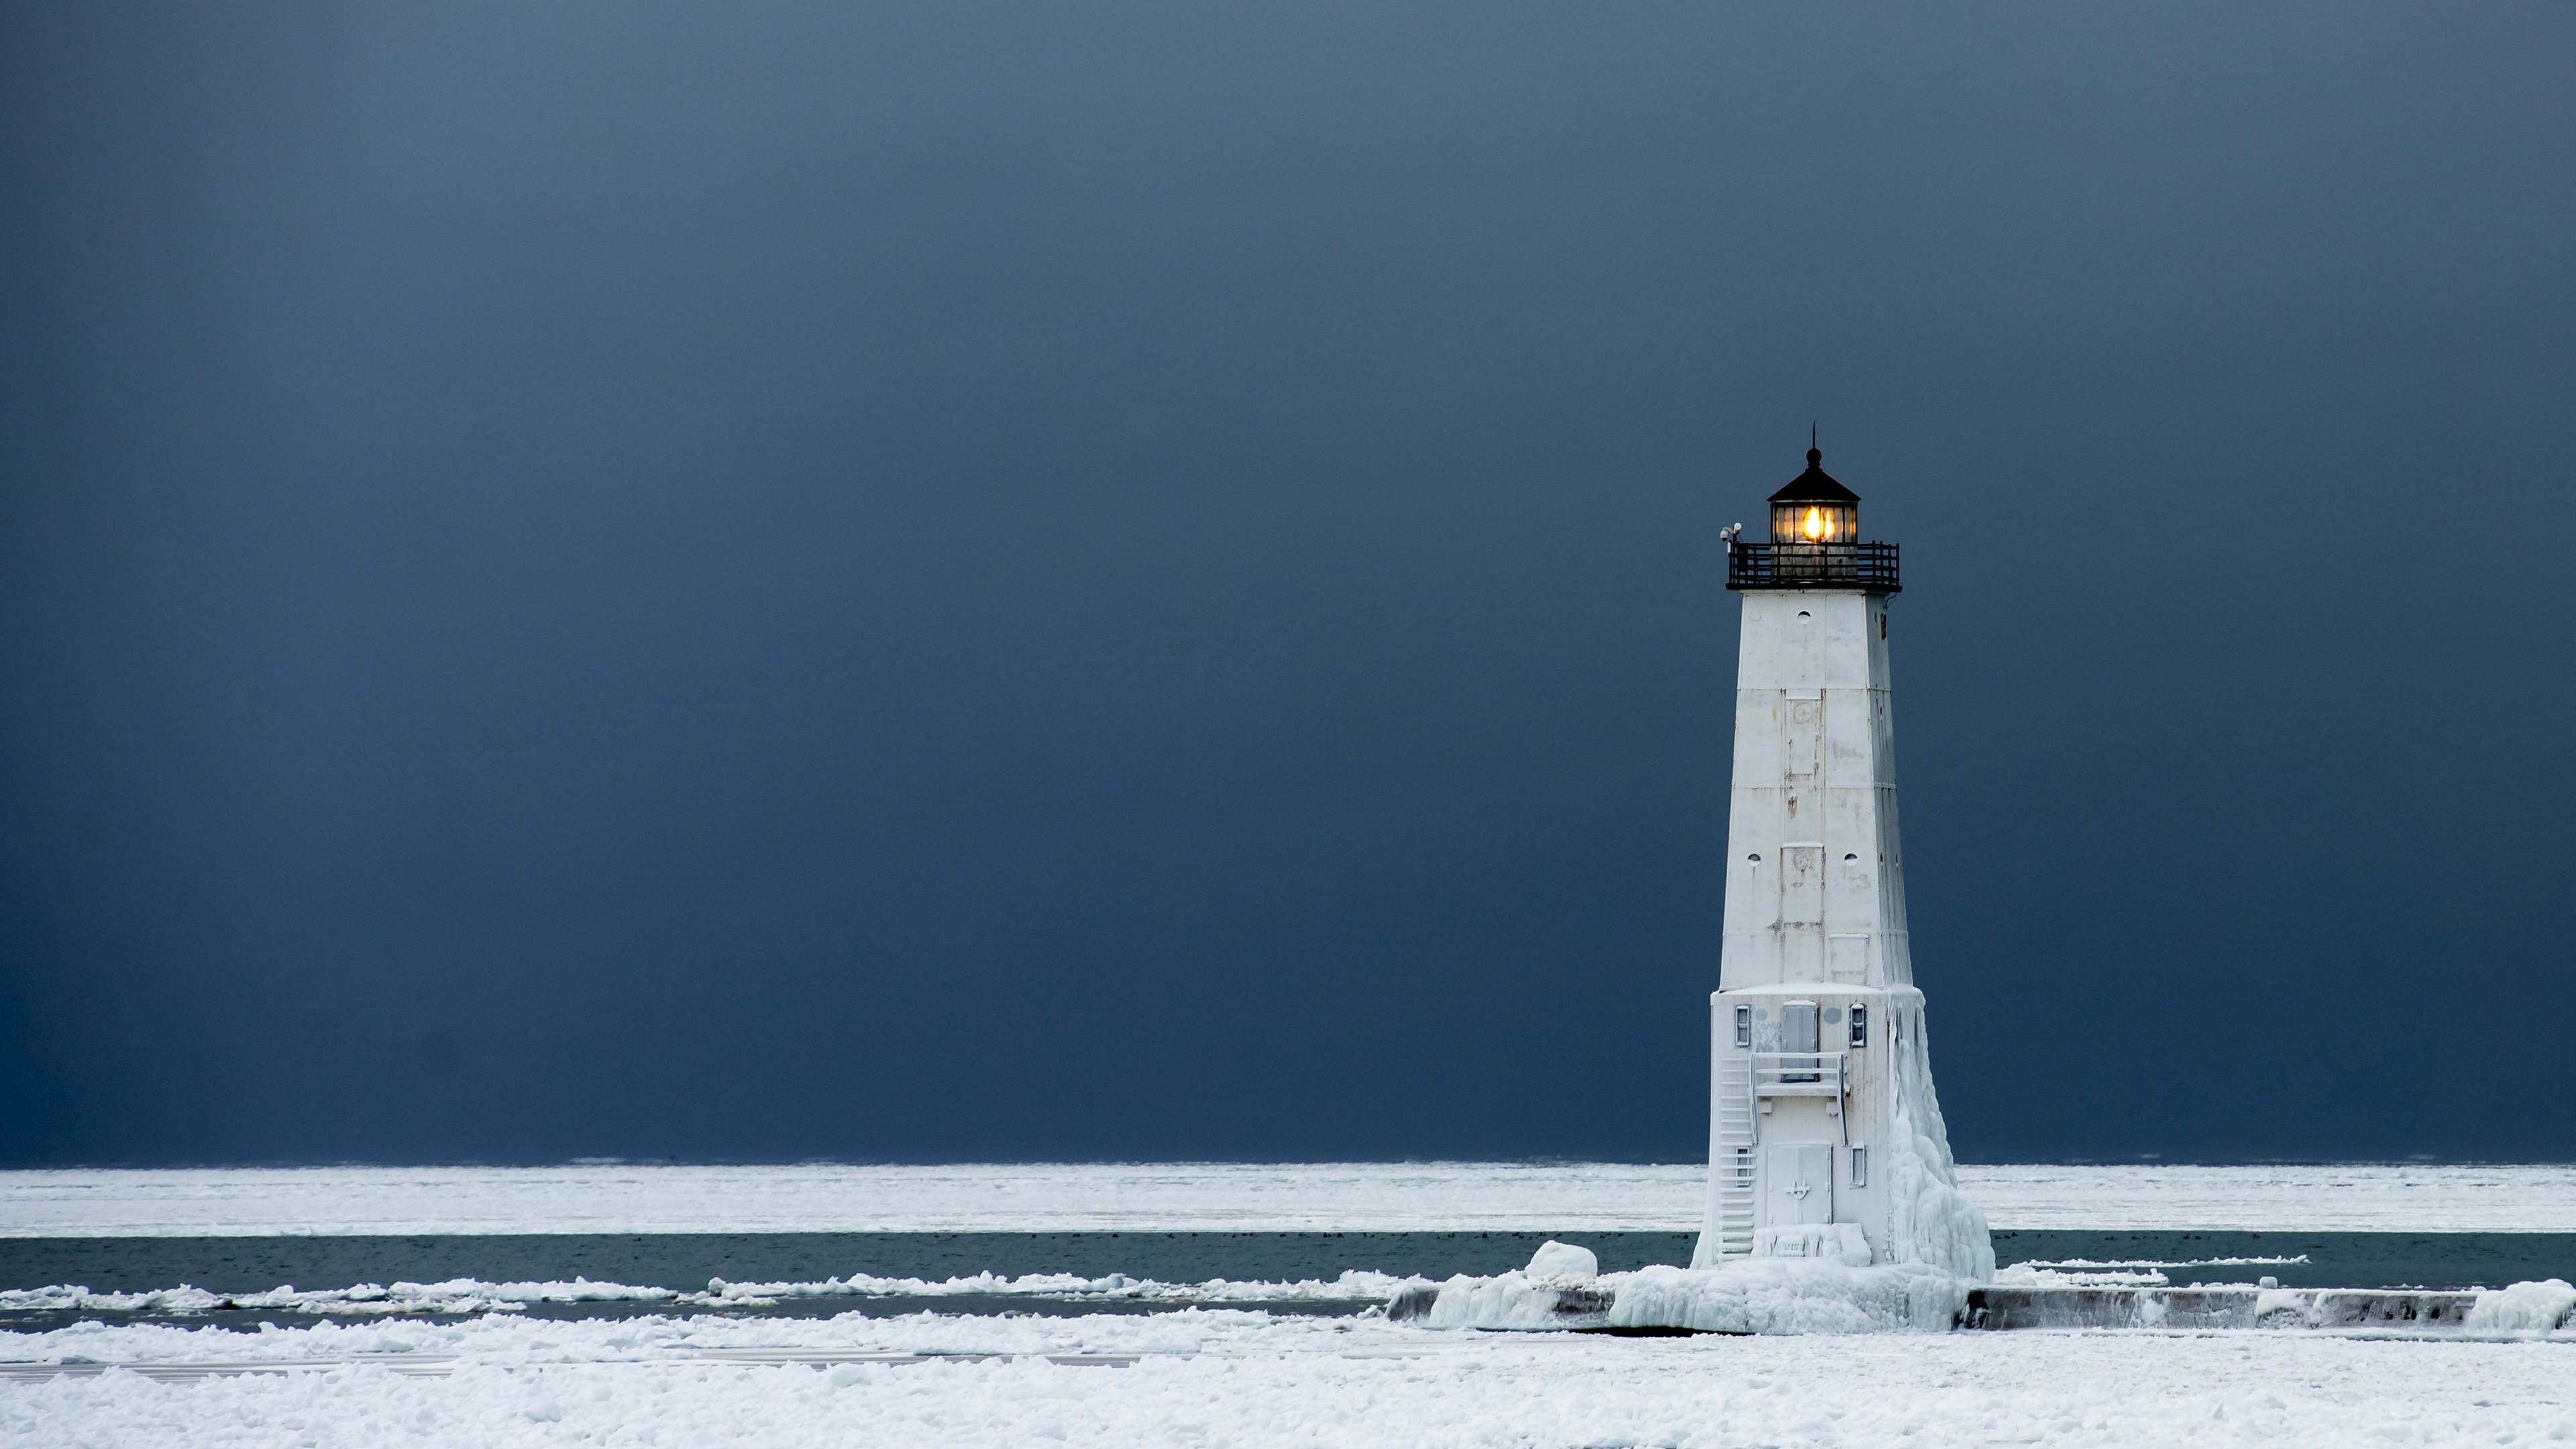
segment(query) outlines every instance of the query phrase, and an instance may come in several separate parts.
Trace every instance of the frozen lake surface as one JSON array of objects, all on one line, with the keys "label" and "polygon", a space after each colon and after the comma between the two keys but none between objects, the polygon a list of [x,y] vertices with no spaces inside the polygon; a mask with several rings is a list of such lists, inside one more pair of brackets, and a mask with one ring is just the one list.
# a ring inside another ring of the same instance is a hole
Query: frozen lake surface
[{"label": "frozen lake surface", "polygon": [[[1250,1231],[1439,1232],[1689,1231],[1698,1225],[1704,1165],[1430,1163],[1262,1165],[1228,1164],[728,1167],[597,1165],[547,1168],[375,1168],[21,1171],[0,1173],[0,1237],[346,1234]],[[1961,1185],[1998,1229],[2576,1233],[2576,1166],[1961,1166]]]},{"label": "frozen lake surface", "polygon": [[2548,1444],[2576,1437],[2576,1345],[2540,1342],[2408,1342],[2297,1334],[2044,1333],[1658,1339],[1440,1333],[1385,1323],[1198,1310],[1141,1317],[1046,1319],[961,1316],[756,1320],[702,1317],[571,1323],[504,1317],[449,1323],[377,1323],[257,1332],[93,1324],[10,1339],[0,1375],[0,1439],[11,1443],[202,1445],[319,1443],[771,1445],[1439,1445],[2347,1444]]},{"label": "frozen lake surface", "polygon": [[[1647,1262],[1687,1252],[1705,1169],[1689,1166],[1472,1164],[1171,1165],[74,1171],[0,1173],[0,1235],[35,1277],[1,1295],[19,1332],[0,1327],[0,1443],[200,1445],[285,1443],[664,1444],[1397,1444],[1658,1445],[2550,1443],[2576,1440],[2576,1336],[2428,1342],[2317,1332],[1960,1332],[1761,1339],[1445,1333],[1387,1321],[1376,1309],[1399,1273],[1508,1267],[1540,1232],[1580,1236]],[[2180,1281],[2341,1272],[2321,1245],[2249,1248],[2224,1234],[2427,1235],[2467,1252],[2500,1235],[2576,1232],[2576,1169],[2553,1167],[2016,1168],[1965,1168],[1964,1183],[2002,1229],[2075,1257],[2201,1256],[2120,1270]],[[2192,1242],[2086,1247],[2128,1231],[2193,1236]]]}]

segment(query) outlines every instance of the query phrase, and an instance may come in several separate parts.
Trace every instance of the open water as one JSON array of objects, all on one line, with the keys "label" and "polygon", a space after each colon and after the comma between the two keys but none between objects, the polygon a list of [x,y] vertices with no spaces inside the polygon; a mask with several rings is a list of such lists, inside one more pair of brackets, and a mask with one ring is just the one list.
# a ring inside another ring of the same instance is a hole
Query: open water
[{"label": "open water", "polygon": [[[1606,1272],[1688,1261],[1695,1235],[1670,1231],[1451,1232],[1110,1231],[1106,1232],[688,1233],[0,1238],[0,1330],[39,1331],[78,1321],[180,1321],[232,1325],[469,1316],[495,1309],[547,1317],[611,1317],[673,1313],[809,1317],[922,1313],[1067,1315],[1156,1312],[1199,1304],[1258,1308],[1278,1315],[1355,1315],[1384,1300],[1386,1279],[1487,1275],[1519,1267],[1552,1235],[1593,1248]],[[2471,1288],[2553,1277],[2576,1279],[2576,1233],[1997,1230],[1997,1261],[2158,1274],[2171,1283],[2248,1283],[2268,1274],[2287,1286]],[[325,1298],[363,1284],[490,1284],[489,1291],[452,1291],[407,1305],[279,1297],[285,1286]],[[663,1292],[620,1298],[530,1294],[523,1286],[581,1282]],[[766,1285],[740,1301],[707,1298],[711,1283]],[[160,1302],[114,1302],[136,1295],[165,1295]],[[34,1291],[84,1287],[85,1296]],[[202,1295],[166,1295],[185,1284]]]}]

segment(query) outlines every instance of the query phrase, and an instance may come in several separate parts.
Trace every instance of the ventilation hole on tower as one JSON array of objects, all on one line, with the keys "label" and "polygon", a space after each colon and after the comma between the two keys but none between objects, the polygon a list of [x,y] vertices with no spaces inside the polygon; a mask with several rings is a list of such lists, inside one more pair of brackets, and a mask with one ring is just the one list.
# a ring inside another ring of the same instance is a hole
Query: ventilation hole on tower
[{"label": "ventilation hole on tower", "polygon": [[1851,853],[1847,853],[1844,859],[1847,861],[1854,861],[1857,859],[1856,854]]},{"label": "ventilation hole on tower", "polygon": [[1758,853],[1748,854],[1747,860],[1758,863],[1762,858]]},{"label": "ventilation hole on tower", "polygon": [[1798,612],[1798,617],[1802,619],[1811,619],[1811,612],[1802,610]]}]

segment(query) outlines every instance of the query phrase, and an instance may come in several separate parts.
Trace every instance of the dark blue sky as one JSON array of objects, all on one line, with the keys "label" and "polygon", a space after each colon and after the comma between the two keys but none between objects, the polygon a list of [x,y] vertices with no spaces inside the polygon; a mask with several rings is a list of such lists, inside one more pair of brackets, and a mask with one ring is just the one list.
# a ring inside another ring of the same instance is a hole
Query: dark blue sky
[{"label": "dark blue sky", "polygon": [[1967,1158],[2572,1157],[2568,551],[2576,539],[2576,16],[2556,6],[1066,5],[20,6],[0,27],[0,1164],[368,1160],[1528,1156],[1694,1158],[1705,1150],[1705,993],[1714,986],[1735,625],[1715,536],[1798,470],[1809,424],[1907,568],[1893,639],[1914,947],[1954,1142]]}]

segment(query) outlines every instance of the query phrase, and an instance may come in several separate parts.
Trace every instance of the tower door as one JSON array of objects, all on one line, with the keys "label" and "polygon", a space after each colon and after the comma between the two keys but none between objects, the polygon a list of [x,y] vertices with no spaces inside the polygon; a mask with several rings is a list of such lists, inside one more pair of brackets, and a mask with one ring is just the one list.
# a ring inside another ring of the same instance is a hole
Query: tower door
[{"label": "tower door", "polygon": [[1831,1223],[1832,1219],[1832,1144],[1821,1142],[1791,1142],[1770,1145],[1766,1154],[1767,1226],[1782,1226]]},{"label": "tower door", "polygon": [[1819,1006],[1814,1001],[1792,1000],[1781,1006],[1781,1052],[1817,1054],[1820,1050]]},{"label": "tower door", "polygon": [[1780,1050],[1784,1053],[1804,1054],[1804,1059],[1781,1063],[1786,1069],[1780,1079],[1785,1083],[1815,1083],[1821,1080],[1820,1063],[1815,1055],[1820,1049],[1819,1006],[1813,1001],[1790,1001],[1782,1005]]},{"label": "tower door", "polygon": [[1785,737],[1788,751],[1784,772],[1791,777],[1813,776],[1817,773],[1822,722],[1822,701],[1812,696],[1804,699],[1793,697],[1788,701]]}]

